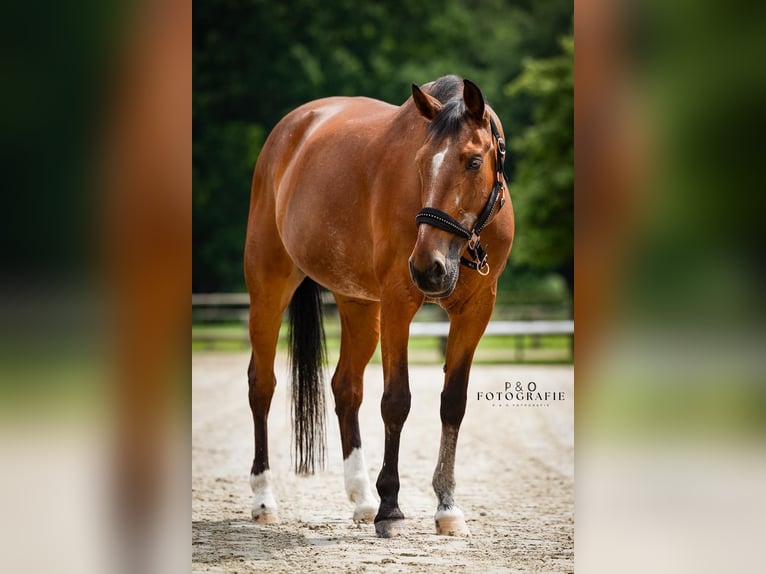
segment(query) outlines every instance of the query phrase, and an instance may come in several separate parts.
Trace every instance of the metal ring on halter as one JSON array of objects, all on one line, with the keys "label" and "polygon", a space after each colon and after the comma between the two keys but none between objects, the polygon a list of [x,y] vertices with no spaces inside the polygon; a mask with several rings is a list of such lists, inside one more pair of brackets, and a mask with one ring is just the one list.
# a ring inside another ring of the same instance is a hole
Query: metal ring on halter
[{"label": "metal ring on halter", "polygon": [[[485,261],[483,266],[477,266],[476,270],[479,274],[483,276],[487,276],[488,275],[490,271],[490,267],[488,263],[488,262]],[[482,269],[487,269],[483,273]]]}]

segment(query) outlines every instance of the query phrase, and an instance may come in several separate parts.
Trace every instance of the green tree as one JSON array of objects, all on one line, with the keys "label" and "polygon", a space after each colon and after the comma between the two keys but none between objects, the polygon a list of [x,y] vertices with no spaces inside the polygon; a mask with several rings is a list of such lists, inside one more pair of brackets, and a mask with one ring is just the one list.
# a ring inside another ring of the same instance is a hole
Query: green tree
[{"label": "green tree", "polygon": [[534,122],[510,141],[511,148],[518,156],[515,177],[510,187],[516,215],[516,237],[511,257],[511,264],[541,270],[555,270],[563,276],[571,293],[573,288],[574,250],[573,224],[574,202],[574,79],[573,75],[574,49],[573,36],[561,39],[562,54],[552,58],[525,61],[524,72],[506,88],[507,95],[514,97],[524,93],[533,98],[532,118]]}]

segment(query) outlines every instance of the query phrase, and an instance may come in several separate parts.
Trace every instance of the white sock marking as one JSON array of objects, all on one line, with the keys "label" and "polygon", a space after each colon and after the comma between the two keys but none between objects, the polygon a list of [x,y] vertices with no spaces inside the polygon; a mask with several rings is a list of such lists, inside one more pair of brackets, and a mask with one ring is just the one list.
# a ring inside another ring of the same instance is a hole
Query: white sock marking
[{"label": "white sock marking", "polygon": [[346,492],[350,500],[355,503],[357,508],[377,508],[377,503],[372,494],[368,474],[365,463],[363,452],[361,448],[354,448],[348,457],[344,461],[344,475]]},{"label": "white sock marking", "polygon": [[438,461],[434,474],[432,484],[440,506],[445,507],[450,507],[454,505],[454,491],[455,485],[454,474],[455,454],[457,438],[457,429],[447,426],[443,426]]},{"label": "white sock marking", "polygon": [[271,480],[271,475],[270,470],[266,470],[258,475],[250,474],[250,481],[251,489],[254,495],[253,510],[253,514],[270,513],[275,513],[277,505],[270,486]]},{"label": "white sock marking", "polygon": [[464,518],[464,514],[462,510],[456,505],[443,509],[437,509],[434,518],[435,520],[439,520],[443,518]]}]

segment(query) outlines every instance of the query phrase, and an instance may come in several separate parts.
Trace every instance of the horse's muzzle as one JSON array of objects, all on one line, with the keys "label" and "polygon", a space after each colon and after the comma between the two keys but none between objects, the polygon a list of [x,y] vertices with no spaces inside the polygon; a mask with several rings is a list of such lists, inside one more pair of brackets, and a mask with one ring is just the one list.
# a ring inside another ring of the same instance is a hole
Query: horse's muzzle
[{"label": "horse's muzzle", "polygon": [[418,266],[410,257],[409,264],[410,274],[412,279],[415,284],[426,296],[434,298],[441,298],[450,295],[454,289],[457,282],[458,269],[457,264],[445,259],[441,256],[438,256],[425,262],[421,262]]}]

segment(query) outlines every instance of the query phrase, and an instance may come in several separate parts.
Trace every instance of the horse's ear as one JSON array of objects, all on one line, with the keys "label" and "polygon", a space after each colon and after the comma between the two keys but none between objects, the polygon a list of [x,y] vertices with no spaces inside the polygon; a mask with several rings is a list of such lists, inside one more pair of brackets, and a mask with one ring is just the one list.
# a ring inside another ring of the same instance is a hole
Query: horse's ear
[{"label": "horse's ear", "polygon": [[470,116],[479,121],[483,121],[484,118],[485,106],[484,98],[478,86],[469,80],[464,79],[464,83],[463,98],[468,112]]},{"label": "horse's ear", "polygon": [[442,104],[439,100],[422,91],[420,87],[413,83],[412,88],[413,99],[415,104],[421,115],[429,121],[435,119],[434,118],[442,108]]}]

